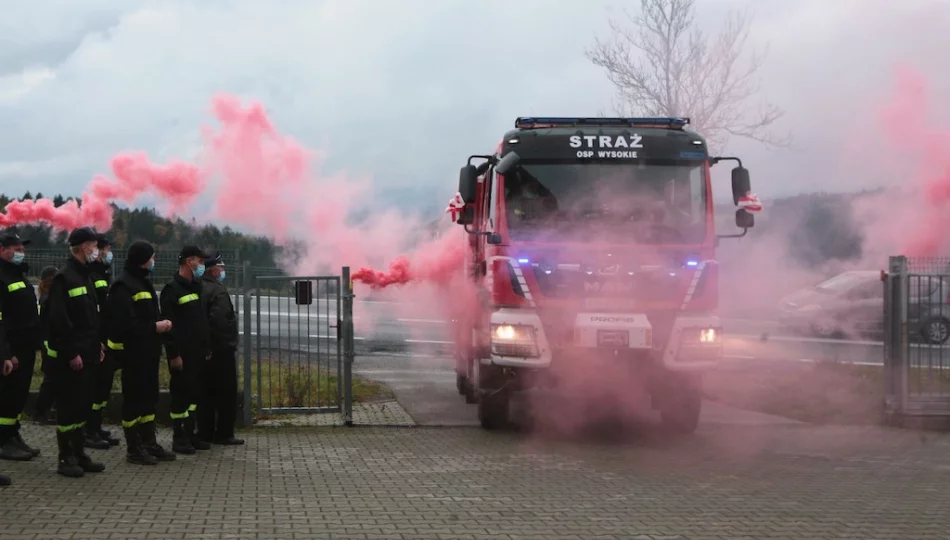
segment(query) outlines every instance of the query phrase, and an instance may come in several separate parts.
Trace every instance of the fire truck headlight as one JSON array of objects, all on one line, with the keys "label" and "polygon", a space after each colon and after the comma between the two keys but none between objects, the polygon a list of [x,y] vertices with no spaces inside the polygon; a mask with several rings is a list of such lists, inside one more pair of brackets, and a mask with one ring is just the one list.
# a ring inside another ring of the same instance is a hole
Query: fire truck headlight
[{"label": "fire truck headlight", "polygon": [[721,328],[715,327],[684,328],[681,337],[681,345],[685,347],[702,347],[717,346],[721,344],[722,338]]},{"label": "fire truck headlight", "polygon": [[498,324],[492,324],[492,353],[501,356],[509,356],[526,358],[531,357],[538,357],[538,349],[533,326]]}]

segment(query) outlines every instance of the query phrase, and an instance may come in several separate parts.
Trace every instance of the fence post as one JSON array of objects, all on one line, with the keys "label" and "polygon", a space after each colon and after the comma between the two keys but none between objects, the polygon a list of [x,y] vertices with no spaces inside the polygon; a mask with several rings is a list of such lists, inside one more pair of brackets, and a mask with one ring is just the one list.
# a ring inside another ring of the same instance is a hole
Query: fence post
[{"label": "fence post", "polygon": [[891,257],[890,270],[896,275],[891,297],[894,307],[893,313],[894,319],[895,334],[892,344],[894,356],[896,360],[895,367],[897,378],[897,389],[899,396],[899,414],[903,415],[908,411],[909,405],[908,385],[909,365],[908,309],[909,291],[908,261],[906,256]]},{"label": "fence post", "polygon": [[342,311],[343,341],[343,384],[344,390],[343,401],[343,417],[344,425],[353,426],[352,413],[352,367],[354,359],[354,351],[353,304],[353,293],[349,267],[345,265],[342,269],[342,290],[343,294]]},{"label": "fence post", "polygon": [[250,279],[248,278],[249,266],[249,261],[242,262],[242,275],[241,279],[242,283],[243,325],[243,363],[244,367],[243,392],[243,417],[245,426],[251,426],[253,421],[252,414],[252,387],[251,380],[252,376],[251,331],[252,324],[251,319]]}]

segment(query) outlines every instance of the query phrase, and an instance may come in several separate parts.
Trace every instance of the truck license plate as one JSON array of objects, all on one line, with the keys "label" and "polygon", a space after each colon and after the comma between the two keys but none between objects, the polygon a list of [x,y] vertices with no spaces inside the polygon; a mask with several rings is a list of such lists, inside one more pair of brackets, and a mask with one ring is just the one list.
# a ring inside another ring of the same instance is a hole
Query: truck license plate
[{"label": "truck license plate", "polygon": [[629,347],[629,331],[605,330],[597,330],[597,342],[599,347],[624,348]]}]

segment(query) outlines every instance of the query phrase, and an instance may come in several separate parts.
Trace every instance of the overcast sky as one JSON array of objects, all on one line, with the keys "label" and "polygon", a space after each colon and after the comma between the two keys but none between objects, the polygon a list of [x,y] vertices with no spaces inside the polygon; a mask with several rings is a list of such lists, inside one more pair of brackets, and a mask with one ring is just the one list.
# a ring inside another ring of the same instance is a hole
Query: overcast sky
[{"label": "overcast sky", "polygon": [[[0,31],[0,189],[14,196],[28,190],[78,194],[94,172],[105,172],[108,157],[123,149],[143,149],[162,159],[194,152],[213,92],[225,91],[262,100],[279,127],[308,146],[329,151],[329,167],[372,174],[381,186],[414,187],[433,201],[445,201],[454,192],[458,169],[469,154],[489,152],[519,115],[591,115],[610,110],[613,91],[604,74],[583,55],[596,36],[607,36],[607,22],[622,7],[636,8],[638,1],[568,0],[347,0],[151,2],[127,0],[4,0]],[[763,98],[782,106],[788,112],[779,128],[792,132],[796,145],[793,150],[771,151],[736,139],[726,153],[743,155],[762,198],[818,189],[854,189],[895,181],[875,172],[874,158],[888,151],[863,136],[871,148],[858,159],[844,147],[875,102],[888,91],[894,64],[907,61],[932,77],[939,96],[950,96],[946,60],[950,44],[950,0],[699,0],[701,23],[713,31],[729,8],[752,8],[756,15],[753,31],[755,45],[769,44],[769,56],[761,72]]]}]

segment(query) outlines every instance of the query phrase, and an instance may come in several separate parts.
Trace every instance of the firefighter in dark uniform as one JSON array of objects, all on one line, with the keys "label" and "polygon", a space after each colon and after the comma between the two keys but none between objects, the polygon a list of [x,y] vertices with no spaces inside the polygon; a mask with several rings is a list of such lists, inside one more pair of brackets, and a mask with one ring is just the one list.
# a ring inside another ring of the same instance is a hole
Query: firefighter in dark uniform
[{"label": "firefighter in dark uniform", "polygon": [[124,268],[110,288],[108,299],[109,327],[107,333],[107,346],[121,371],[122,387],[122,422],[127,448],[127,461],[134,464],[154,465],[161,461],[174,461],[176,456],[157,443],[155,418],[159,392],[159,365],[162,344],[160,335],[171,330],[171,322],[160,317],[158,296],[149,277],[154,265],[154,248],[147,242],[137,241],[130,244]]},{"label": "firefighter in dark uniform", "polygon": [[160,302],[162,316],[172,322],[172,330],[164,335],[165,348],[170,374],[170,414],[173,424],[173,452],[192,455],[198,450],[209,450],[211,445],[197,438],[195,431],[199,394],[199,374],[204,363],[210,359],[210,342],[208,321],[201,301],[201,278],[205,270],[204,261],[205,255],[198,246],[185,245],[179,253],[179,271],[161,291]]},{"label": "firefighter in dark uniform", "polygon": [[238,344],[238,324],[230,295],[223,283],[226,275],[225,266],[220,254],[214,254],[205,259],[206,270],[202,278],[202,300],[210,327],[211,359],[204,364],[200,375],[201,397],[198,404],[197,425],[198,437],[204,442],[223,445],[242,445],[244,441],[234,436],[237,405],[237,383],[236,351]]},{"label": "firefighter in dark uniform", "polygon": [[[50,359],[44,345],[41,350],[43,376],[35,403],[33,417],[36,422],[47,424],[51,423],[55,424],[55,419],[50,423],[49,414],[50,408],[53,404],[53,380],[52,367],[56,361]],[[40,307],[44,305],[48,297],[52,280],[58,271],[55,266],[47,266],[41,271],[39,284],[37,288]]]},{"label": "firefighter in dark uniform", "polygon": [[24,261],[24,246],[29,244],[30,240],[22,240],[15,234],[5,234],[0,241],[0,325],[15,369],[11,374],[0,378],[0,459],[24,461],[39,455],[40,451],[27,445],[20,434],[20,422],[29,394],[36,356],[41,344],[42,336],[37,300],[34,288],[27,278],[28,265]]},{"label": "firefighter in dark uniform", "polygon": [[[0,359],[0,377],[6,377],[12,374],[14,370],[14,365],[7,344],[2,332],[0,332]],[[0,486],[8,486],[12,484],[11,478],[3,474],[0,474]]]},{"label": "firefighter in dark uniform", "polygon": [[[107,345],[105,359],[98,369],[93,389],[93,405],[86,426],[86,436],[84,444],[87,448],[106,449],[119,444],[119,439],[113,437],[111,432],[102,429],[102,414],[108,405],[117,368],[113,352]],[[113,256],[111,243],[104,235],[100,235],[97,242],[99,253],[98,259],[89,264],[91,278],[95,288],[97,301],[99,306],[101,343],[106,343],[109,321],[107,300],[111,283],[111,269]]]},{"label": "firefighter in dark uniform", "polygon": [[42,310],[43,324],[48,336],[47,353],[54,362],[55,401],[57,408],[57,439],[59,451],[58,473],[64,476],[78,478],[85,474],[105,471],[105,465],[93,461],[84,451],[84,429],[93,401],[93,383],[96,372],[104,357],[104,348],[100,342],[98,306],[88,264],[98,258],[97,235],[90,227],[82,227],[72,231],[68,237],[70,255],[62,269],[53,279],[48,299]]}]

